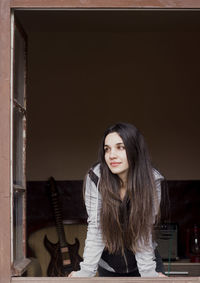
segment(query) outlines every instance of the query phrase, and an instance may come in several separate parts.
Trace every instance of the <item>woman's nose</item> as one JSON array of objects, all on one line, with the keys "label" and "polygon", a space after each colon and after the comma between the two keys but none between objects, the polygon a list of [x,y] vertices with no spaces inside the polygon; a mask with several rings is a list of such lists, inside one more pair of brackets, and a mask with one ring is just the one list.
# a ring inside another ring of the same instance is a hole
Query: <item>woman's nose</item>
[{"label": "woman's nose", "polygon": [[115,149],[111,149],[110,152],[110,156],[109,154],[110,159],[111,159],[115,158],[117,154],[116,155],[116,150]]}]

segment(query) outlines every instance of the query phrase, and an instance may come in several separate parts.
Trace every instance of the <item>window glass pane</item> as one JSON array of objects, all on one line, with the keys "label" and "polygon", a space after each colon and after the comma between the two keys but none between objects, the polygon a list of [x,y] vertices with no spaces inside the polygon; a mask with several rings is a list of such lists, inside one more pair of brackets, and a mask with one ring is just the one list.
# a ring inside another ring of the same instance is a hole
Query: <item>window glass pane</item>
[{"label": "window glass pane", "polygon": [[25,60],[25,42],[20,31],[16,28],[15,29],[14,48],[14,97],[18,102],[21,106],[25,107],[25,103],[24,99],[25,93],[25,67],[26,69]]},{"label": "window glass pane", "polygon": [[27,265],[27,261],[25,257],[26,250],[25,239],[25,175],[25,170],[26,126],[26,109],[25,97],[26,75],[26,36],[19,22],[11,20],[14,25],[14,43],[12,49],[13,63],[13,110],[12,114],[13,116],[12,123],[13,133],[13,139],[12,174],[13,179],[12,212],[12,235],[13,239],[12,246],[12,265],[13,263],[12,274],[15,276],[20,276],[24,271]]},{"label": "window glass pane", "polygon": [[16,185],[24,186],[24,169],[25,163],[24,165],[25,159],[25,147],[24,143],[25,135],[25,118],[16,106],[13,111],[14,118],[13,137],[13,183]]},{"label": "window glass pane", "polygon": [[13,252],[14,260],[22,260],[24,257],[24,244],[23,225],[23,216],[24,210],[23,206],[24,202],[24,193],[22,192],[14,191],[14,196],[13,203],[14,201],[13,210]]}]

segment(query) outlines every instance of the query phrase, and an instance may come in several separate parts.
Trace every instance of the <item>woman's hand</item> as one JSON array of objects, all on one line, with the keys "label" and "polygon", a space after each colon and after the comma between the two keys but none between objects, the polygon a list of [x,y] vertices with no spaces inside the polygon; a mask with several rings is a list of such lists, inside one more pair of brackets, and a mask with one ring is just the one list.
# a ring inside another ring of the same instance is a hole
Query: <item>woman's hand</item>
[{"label": "woman's hand", "polygon": [[167,276],[160,272],[158,273],[158,277],[167,277]]},{"label": "woman's hand", "polygon": [[67,276],[69,277],[73,277],[74,271],[73,271]]}]

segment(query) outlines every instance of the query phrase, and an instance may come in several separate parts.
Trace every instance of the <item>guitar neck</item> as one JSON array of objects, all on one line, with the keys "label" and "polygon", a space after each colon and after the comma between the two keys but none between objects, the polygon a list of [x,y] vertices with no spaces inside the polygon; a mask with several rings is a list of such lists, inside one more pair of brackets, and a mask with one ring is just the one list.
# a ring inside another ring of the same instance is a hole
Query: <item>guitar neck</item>
[{"label": "guitar neck", "polygon": [[59,203],[59,200],[58,193],[55,189],[57,190],[58,189],[54,187],[54,190],[52,193],[52,199],[54,214],[55,218],[56,228],[61,248],[62,247],[68,246],[66,239],[64,230],[63,219]]}]

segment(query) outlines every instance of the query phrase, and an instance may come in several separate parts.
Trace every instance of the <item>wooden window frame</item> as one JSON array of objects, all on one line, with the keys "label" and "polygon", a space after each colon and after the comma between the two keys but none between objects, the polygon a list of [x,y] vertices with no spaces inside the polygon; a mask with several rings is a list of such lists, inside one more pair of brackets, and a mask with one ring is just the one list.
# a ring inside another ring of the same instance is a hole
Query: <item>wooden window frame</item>
[{"label": "wooden window frame", "polygon": [[[31,261],[26,256],[26,122],[26,98],[27,76],[27,36],[20,24],[14,16],[12,12],[11,19],[11,71],[12,75],[11,84],[11,154],[11,180],[12,184],[11,197],[11,254],[12,276],[21,276],[28,265]],[[22,66],[22,72],[18,73],[16,71],[17,62]],[[18,227],[18,229],[14,229],[14,221],[22,223]],[[22,83],[22,90],[19,86],[19,79]],[[19,56],[19,52],[21,52],[21,56]],[[15,208],[15,203],[17,200],[16,206]],[[16,44],[18,48],[17,50]],[[18,49],[18,53],[16,53]]]},{"label": "wooden window frame", "polygon": [[0,84],[1,88],[0,95],[0,136],[1,140],[0,145],[0,206],[1,210],[0,217],[0,221],[1,225],[0,230],[0,249],[1,253],[0,258],[0,283],[20,282],[33,283],[44,282],[48,283],[57,282],[66,282],[66,280],[76,282],[111,282],[151,282],[155,281],[160,282],[200,282],[200,277],[192,278],[129,278],[114,278],[116,279],[108,278],[103,279],[101,278],[81,278],[40,278],[18,277],[11,277],[11,227],[10,223],[11,215],[11,169],[10,171],[11,163],[11,106],[10,97],[11,89],[10,85],[11,79],[11,26],[10,22],[11,14],[11,10],[19,8],[31,9],[35,8],[42,9],[50,9],[54,8],[61,9],[65,8],[82,9],[88,9],[92,8],[99,9],[154,9],[200,9],[200,0],[135,0],[1,0],[0,3]]}]

